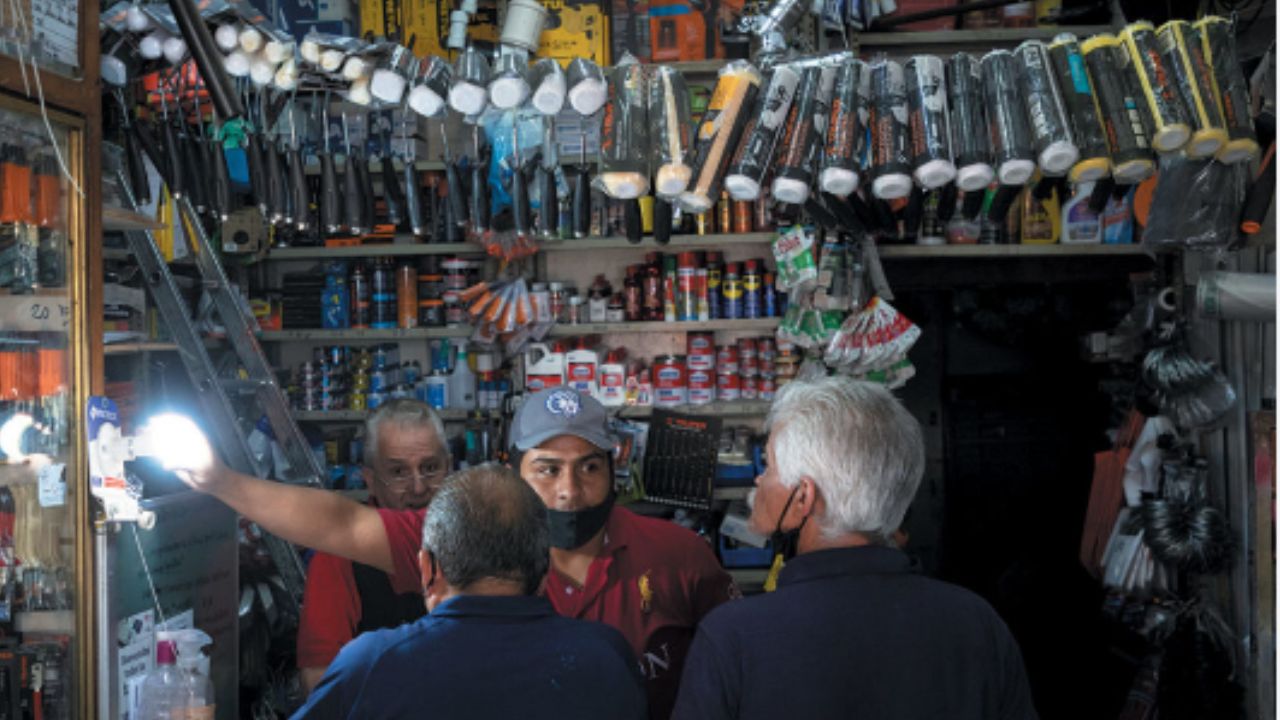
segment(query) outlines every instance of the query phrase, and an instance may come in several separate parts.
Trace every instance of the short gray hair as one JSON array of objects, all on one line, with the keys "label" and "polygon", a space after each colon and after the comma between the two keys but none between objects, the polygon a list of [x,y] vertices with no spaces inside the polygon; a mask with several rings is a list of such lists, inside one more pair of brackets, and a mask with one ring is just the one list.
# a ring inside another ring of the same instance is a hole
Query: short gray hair
[{"label": "short gray hair", "polygon": [[422,548],[433,554],[446,581],[455,588],[462,589],[482,579],[496,579],[520,582],[526,594],[535,594],[548,570],[550,545],[546,506],[528,484],[511,468],[494,463],[486,463],[456,473],[448,478],[428,507],[423,524]]},{"label": "short gray hair", "polygon": [[437,413],[427,404],[418,400],[401,398],[388,401],[380,406],[366,418],[364,430],[363,465],[370,467],[374,466],[378,445],[378,433],[383,424],[390,423],[398,425],[424,427],[428,426],[432,428],[447,454],[449,449],[446,439],[443,421]]},{"label": "short gray hair", "polygon": [[881,385],[838,375],[812,381],[797,381],[787,384],[778,394],[766,421],[766,429],[774,435],[774,459],[779,479],[785,487],[794,487],[804,475],[811,478],[823,496],[827,510],[817,519],[824,534],[831,538],[855,532],[886,544],[900,525],[919,487],[925,466],[923,435],[919,423],[891,393]]}]

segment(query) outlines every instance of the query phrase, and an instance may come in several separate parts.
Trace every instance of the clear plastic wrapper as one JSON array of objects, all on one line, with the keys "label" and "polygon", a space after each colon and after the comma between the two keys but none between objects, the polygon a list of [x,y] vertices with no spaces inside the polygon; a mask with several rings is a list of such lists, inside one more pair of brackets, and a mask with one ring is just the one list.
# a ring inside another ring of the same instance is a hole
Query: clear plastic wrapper
[{"label": "clear plastic wrapper", "polygon": [[474,116],[483,111],[487,102],[487,89],[491,74],[491,70],[488,61],[482,53],[472,46],[468,46],[459,56],[455,66],[452,85],[449,92],[449,105],[456,111],[465,116]]},{"label": "clear plastic wrapper", "polygon": [[797,225],[780,232],[773,242],[772,247],[777,269],[776,286],[778,290],[790,293],[813,290],[818,274],[814,238],[812,233],[804,227]]},{"label": "clear plastic wrapper", "polygon": [[786,129],[786,122],[800,79],[800,73],[786,64],[773,69],[763,92],[758,95],[742,139],[729,167],[724,184],[733,199],[741,201],[753,201],[759,198],[762,182],[772,163],[776,149]]},{"label": "clear plastic wrapper", "polygon": [[530,84],[533,89],[531,104],[541,115],[554,116],[560,112],[565,102],[567,90],[566,77],[558,62],[552,58],[542,58],[535,63],[531,71]]},{"label": "clear plastic wrapper", "polygon": [[1012,53],[1006,50],[993,50],[982,58],[981,65],[997,178],[1002,185],[1021,186],[1030,180],[1035,170],[1033,136],[1026,110],[1026,102],[1018,78],[1017,63]]},{"label": "clear plastic wrapper", "polygon": [[1190,137],[1191,131],[1189,114],[1176,83],[1172,82],[1172,74],[1159,50],[1154,28],[1150,22],[1143,21],[1129,24],[1120,32],[1119,37],[1129,57],[1139,84],[1140,100],[1144,102],[1149,118],[1153,121],[1152,146],[1157,150],[1165,153],[1180,150]]},{"label": "clear plastic wrapper", "polygon": [[654,132],[652,138],[654,154],[658,162],[655,181],[655,195],[671,200],[677,199],[686,188],[692,177],[692,170],[684,162],[690,144],[692,124],[688,90],[683,77],[677,70],[668,66],[655,66],[649,75],[648,94],[649,120]]},{"label": "clear plastic wrapper", "polygon": [[871,168],[873,194],[880,199],[889,200],[906,197],[912,188],[908,110],[904,69],[898,62],[879,57],[870,67],[872,147]]},{"label": "clear plastic wrapper", "polygon": [[868,66],[861,60],[854,59],[838,69],[834,84],[823,158],[823,167],[819,180],[820,189],[842,198],[856,191],[859,183],[869,116],[870,78]]},{"label": "clear plastic wrapper", "polygon": [[445,112],[452,79],[453,70],[447,61],[435,56],[427,56],[420,61],[413,86],[409,92],[408,106],[423,117],[438,117]]},{"label": "clear plastic wrapper", "polygon": [[514,50],[504,50],[494,68],[493,74],[488,87],[490,103],[498,110],[509,110],[521,106],[532,92],[528,78],[528,59],[522,51]]},{"label": "clear plastic wrapper", "polygon": [[1143,241],[1147,245],[1180,245],[1204,247],[1227,246],[1235,240],[1246,188],[1248,171],[1244,165],[1228,165],[1212,160],[1192,160],[1178,154],[1161,157],[1160,172]]},{"label": "clear plastic wrapper", "polygon": [[1097,102],[1100,115],[1109,143],[1113,175],[1119,184],[1136,184],[1150,176],[1156,170],[1149,138],[1142,114],[1132,88],[1138,84],[1135,78],[1131,82],[1132,66],[1117,37],[1105,34],[1092,37],[1081,45]]},{"label": "clear plastic wrapper", "polygon": [[601,171],[594,182],[595,187],[611,198],[622,200],[635,199],[649,192],[650,158],[648,103],[648,91],[644,67],[629,57],[609,71],[608,95],[601,127]]},{"label": "clear plastic wrapper", "polygon": [[1194,23],[1192,27],[1194,36],[1198,38],[1206,61],[1211,68],[1229,139],[1217,155],[1217,159],[1228,164],[1251,161],[1259,156],[1260,151],[1252,121],[1247,83],[1237,52],[1233,22],[1218,16],[1208,16]]},{"label": "clear plastic wrapper", "polygon": [[603,71],[595,62],[585,58],[576,58],[569,64],[566,76],[568,90],[566,95],[570,106],[582,116],[587,117],[595,114],[604,104],[608,98],[607,84]]},{"label": "clear plastic wrapper", "polygon": [[952,155],[944,62],[940,58],[930,55],[918,55],[909,59],[905,67],[910,123],[913,173],[917,182],[926,189],[936,189],[952,181],[957,174]]},{"label": "clear plastic wrapper", "polygon": [[815,166],[822,148],[832,86],[836,73],[835,68],[828,66],[812,66],[801,69],[801,80],[787,123],[787,131],[783,139],[772,189],[774,200],[801,205],[809,198]]},{"label": "clear plastic wrapper", "polygon": [[948,63],[948,91],[954,163],[957,167],[957,186],[966,192],[976,192],[984,189],[994,180],[995,172],[991,164],[990,142],[980,63],[974,56],[962,52],[954,55]]},{"label": "clear plastic wrapper", "polygon": [[1110,156],[1092,85],[1079,43],[1074,35],[1065,33],[1056,37],[1048,49],[1061,99],[1066,109],[1070,124],[1072,136],[1080,156],[1067,175],[1072,183],[1094,182],[1110,174]]},{"label": "clear plastic wrapper", "polygon": [[1191,137],[1184,149],[1191,158],[1205,158],[1215,156],[1227,142],[1229,137],[1226,131],[1219,102],[1214,88],[1212,69],[1205,58],[1201,44],[1195,41],[1190,22],[1175,20],[1166,23],[1159,28],[1156,35],[1159,50],[1188,111],[1192,127]]},{"label": "clear plastic wrapper", "polygon": [[748,114],[761,81],[760,72],[748,61],[732,61],[719,71],[717,83],[706,111],[698,123],[687,163],[693,170],[693,178],[688,189],[680,196],[680,208],[686,212],[703,213],[710,209],[718,198],[719,188],[732,154],[741,138]]},{"label": "clear plastic wrapper", "polygon": [[1076,163],[1079,157],[1079,151],[1072,136],[1067,113],[1052,67],[1046,46],[1041,41],[1027,41],[1018,46],[1015,52],[1023,94],[1027,102],[1028,117],[1033,134],[1038,163],[1044,175],[1059,176],[1066,174]]}]

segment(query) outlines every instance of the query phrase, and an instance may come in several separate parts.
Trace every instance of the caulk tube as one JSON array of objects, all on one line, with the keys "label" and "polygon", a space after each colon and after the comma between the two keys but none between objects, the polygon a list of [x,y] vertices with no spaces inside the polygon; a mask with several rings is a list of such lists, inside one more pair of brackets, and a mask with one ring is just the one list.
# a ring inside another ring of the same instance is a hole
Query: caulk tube
[{"label": "caulk tube", "polygon": [[410,108],[423,117],[438,117],[444,113],[447,106],[453,74],[453,68],[448,62],[436,56],[427,56],[420,61],[414,87],[409,91],[408,104]]},{"label": "caulk tube", "polygon": [[961,52],[954,55],[948,63],[948,88],[953,152],[957,169],[957,186],[968,194],[987,188],[995,178],[995,171],[991,164],[989,133],[983,89],[980,63],[973,55]]},{"label": "caulk tube", "polygon": [[757,98],[751,113],[751,118],[729,167],[724,183],[725,188],[735,201],[754,201],[760,197],[761,184],[772,163],[776,148],[786,129],[786,122],[800,79],[800,73],[788,65],[780,65],[773,70],[765,89]]},{"label": "caulk tube", "polygon": [[470,44],[458,57],[453,76],[453,83],[449,93],[449,106],[464,116],[474,116],[484,110],[487,97],[487,88],[491,75],[489,63],[482,53]]},{"label": "caulk tube", "polygon": [[1069,119],[1073,139],[1079,151],[1079,157],[1075,165],[1070,169],[1068,177],[1072,183],[1093,182],[1107,176],[1110,172],[1111,163],[1106,139],[1090,79],[1079,43],[1074,35],[1065,33],[1057,36],[1048,48],[1058,88]]},{"label": "caulk tube", "polygon": [[528,61],[524,51],[516,49],[503,47],[488,87],[490,103],[498,110],[509,110],[519,107],[530,96],[531,88],[527,78],[528,68]]},{"label": "caulk tube", "polygon": [[1126,74],[1130,72],[1127,54],[1114,36],[1104,34],[1089,38],[1081,46],[1110,149],[1113,175],[1117,183],[1124,185],[1136,184],[1150,176],[1155,170],[1150,144],[1137,99],[1132,95],[1131,84]]},{"label": "caulk tube", "polygon": [[1160,152],[1173,152],[1181,149],[1190,137],[1191,130],[1188,110],[1184,104],[1179,90],[1158,49],[1154,28],[1150,22],[1140,21],[1128,25],[1119,33],[1119,37],[1132,62],[1144,103],[1153,122],[1152,147]]},{"label": "caulk tube", "polygon": [[543,58],[536,62],[531,71],[530,84],[533,89],[531,104],[539,113],[549,116],[557,115],[565,103],[567,88],[565,75],[558,62],[552,58]]},{"label": "caulk tube", "polygon": [[608,95],[601,127],[601,170],[595,181],[595,187],[611,198],[622,200],[632,200],[649,193],[649,157],[650,153],[647,102],[647,85],[643,66],[629,57],[609,71]]},{"label": "caulk tube", "polygon": [[1027,105],[1028,116],[1034,137],[1038,163],[1044,175],[1063,176],[1077,163],[1079,151],[1071,134],[1067,111],[1061,97],[1046,46],[1041,41],[1026,41],[1017,47],[1014,54],[1018,64],[1019,77]]},{"label": "caulk tube", "polygon": [[993,50],[981,59],[983,81],[989,115],[988,119],[997,168],[997,176],[1001,185],[1018,186],[1026,184],[1034,173],[1035,167],[1032,132],[1027,116],[1026,105],[1017,76],[1016,62],[1012,53],[1006,50]]},{"label": "caulk tube", "polygon": [[956,171],[952,155],[944,62],[940,58],[930,55],[918,55],[909,59],[905,67],[910,124],[913,172],[916,182],[929,191],[943,186],[955,179]]},{"label": "caulk tube", "polygon": [[1258,156],[1260,151],[1251,117],[1247,85],[1237,53],[1233,22],[1221,17],[1210,16],[1193,23],[1193,32],[1198,35],[1205,58],[1211,68],[1221,105],[1229,140],[1216,157],[1221,162],[1229,164],[1251,161]]},{"label": "caulk tube", "polygon": [[409,49],[395,44],[379,57],[371,76],[370,85],[370,92],[373,97],[387,103],[399,103],[404,96],[409,80],[413,75],[417,59]]},{"label": "caulk tube", "polygon": [[796,99],[791,109],[772,187],[772,196],[778,201],[802,206],[809,196],[818,153],[822,145],[822,134],[825,130],[831,86],[835,75],[835,67],[803,67]]},{"label": "caulk tube", "polygon": [[823,157],[823,168],[818,179],[821,190],[842,198],[856,191],[859,182],[860,160],[864,151],[870,89],[869,69],[864,61],[853,59],[839,68],[835,78]]},{"label": "caulk tube", "polygon": [[683,76],[673,68],[661,65],[653,67],[648,78],[648,94],[649,122],[654,132],[652,137],[653,155],[658,163],[655,180],[655,195],[671,200],[677,199],[686,188],[692,177],[692,169],[684,163],[691,142],[692,126],[688,92]]},{"label": "caulk tube", "polygon": [[607,86],[604,74],[596,63],[586,58],[575,58],[569,65],[567,72],[567,99],[571,107],[582,116],[587,117],[592,115],[604,105],[608,96]]},{"label": "caulk tube", "polygon": [[708,211],[718,198],[719,186],[732,154],[741,138],[748,114],[761,81],[760,72],[748,61],[732,61],[719,71],[717,83],[707,108],[696,128],[687,163],[693,169],[693,179],[689,188],[679,197],[682,210],[696,214]]},{"label": "caulk tube", "polygon": [[880,57],[870,65],[870,79],[871,101],[870,121],[872,129],[872,191],[875,197],[885,200],[903,198],[909,194],[912,186],[909,143],[908,108],[906,97],[905,75],[902,66],[894,61]]},{"label": "caulk tube", "polygon": [[1192,134],[1185,149],[1189,157],[1198,159],[1212,157],[1230,140],[1223,121],[1221,108],[1213,84],[1212,70],[1205,58],[1201,44],[1192,40],[1191,24],[1182,20],[1172,20],[1159,27],[1156,35],[1158,46],[1189,111],[1192,124]]}]

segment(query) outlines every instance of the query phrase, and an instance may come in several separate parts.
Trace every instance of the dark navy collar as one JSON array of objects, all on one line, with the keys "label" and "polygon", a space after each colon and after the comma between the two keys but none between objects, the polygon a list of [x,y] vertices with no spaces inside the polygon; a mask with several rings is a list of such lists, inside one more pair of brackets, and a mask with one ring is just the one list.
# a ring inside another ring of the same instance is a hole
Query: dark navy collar
[{"label": "dark navy collar", "polygon": [[882,574],[904,574],[912,571],[910,558],[898,549],[880,546],[860,546],[849,548],[827,549],[801,554],[786,563],[779,576],[779,586],[839,576]]},{"label": "dark navy collar", "polygon": [[461,595],[449,599],[435,608],[428,617],[524,617],[529,618],[555,615],[551,603],[543,597],[529,596],[505,596]]}]

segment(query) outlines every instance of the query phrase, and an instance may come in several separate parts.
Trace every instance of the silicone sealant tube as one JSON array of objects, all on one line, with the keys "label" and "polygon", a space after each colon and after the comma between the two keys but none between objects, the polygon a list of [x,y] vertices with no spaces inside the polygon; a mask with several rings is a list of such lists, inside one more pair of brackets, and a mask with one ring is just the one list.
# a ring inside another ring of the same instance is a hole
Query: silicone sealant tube
[{"label": "silicone sealant tube", "polygon": [[653,68],[648,77],[648,96],[649,120],[654,130],[652,154],[658,161],[655,182],[655,195],[670,200],[677,199],[686,188],[692,177],[692,170],[685,163],[685,156],[690,145],[692,125],[688,91],[683,76],[674,68],[659,65]]},{"label": "silicone sealant tube", "polygon": [[772,195],[777,201],[799,205],[804,204],[809,197],[815,168],[826,128],[832,87],[837,69],[829,66],[804,67],[796,99],[792,106],[772,187]]},{"label": "silicone sealant tube", "polygon": [[983,190],[991,184],[995,177],[995,171],[991,164],[989,132],[986,114],[985,97],[983,91],[980,63],[972,54],[961,52],[954,55],[948,63],[948,89],[953,152],[957,169],[957,186],[968,194]]},{"label": "silicone sealant tube", "polygon": [[898,62],[881,58],[870,64],[872,148],[871,158],[872,190],[875,197],[885,200],[904,198],[910,193],[912,187],[909,142],[908,110],[904,70]]},{"label": "silicone sealant tube", "polygon": [[763,92],[758,95],[751,112],[751,118],[729,167],[724,183],[725,188],[735,201],[754,201],[760,197],[761,185],[772,163],[779,142],[786,129],[786,123],[800,80],[800,72],[788,65],[780,65],[773,69]]},{"label": "silicone sealant tube", "polygon": [[1199,159],[1215,156],[1229,140],[1217,94],[1214,89],[1212,70],[1205,58],[1201,44],[1193,41],[1191,24],[1182,20],[1174,20],[1166,23],[1157,30],[1156,36],[1158,47],[1189,112],[1192,125],[1192,134],[1184,150],[1189,157]]},{"label": "silicone sealant tube", "polygon": [[604,104],[608,97],[607,84],[602,69],[594,62],[585,58],[575,58],[569,65],[567,72],[567,99],[571,107],[582,116],[587,117],[595,114]]},{"label": "silicone sealant tube", "polygon": [[693,171],[693,179],[689,188],[679,197],[682,210],[696,214],[705,212],[711,208],[717,199],[720,184],[733,152],[741,138],[751,106],[761,81],[760,73],[751,63],[744,61],[733,61],[720,70],[716,86],[706,110],[696,128],[688,163]]},{"label": "silicone sealant tube", "polygon": [[913,172],[916,182],[928,190],[936,189],[952,181],[957,176],[952,154],[944,63],[938,56],[918,55],[909,59],[905,67],[910,124]]},{"label": "silicone sealant tube", "polygon": [[438,117],[445,112],[449,95],[449,89],[452,82],[453,68],[447,61],[435,56],[427,56],[420,61],[414,85],[409,91],[408,106],[423,117]]},{"label": "silicone sealant tube", "polygon": [[1075,165],[1079,157],[1079,151],[1072,137],[1066,108],[1060,93],[1046,46],[1041,41],[1027,41],[1018,46],[1014,54],[1018,63],[1019,77],[1027,104],[1028,116],[1034,137],[1038,163],[1043,173],[1049,176],[1063,176]]},{"label": "silicone sealant tube", "polygon": [[484,110],[487,99],[487,89],[491,73],[488,61],[474,46],[468,46],[458,57],[449,94],[449,106],[464,116],[474,116]]},{"label": "silicone sealant tube", "polygon": [[870,78],[868,66],[861,60],[854,59],[838,68],[834,83],[823,159],[823,167],[819,177],[820,190],[843,198],[856,191],[860,180],[861,163],[865,150],[865,140],[869,115]]},{"label": "silicone sealant tube", "polygon": [[1138,183],[1150,176],[1155,169],[1151,147],[1141,109],[1133,89],[1137,81],[1130,82],[1127,73],[1131,72],[1128,56],[1117,37],[1105,34],[1091,37],[1081,45],[1110,149],[1113,176],[1119,185],[1129,185]]},{"label": "silicone sealant tube", "polygon": [[622,200],[631,200],[647,194],[649,190],[649,157],[650,153],[647,102],[648,89],[643,66],[634,61],[611,68],[608,78],[608,95],[601,127],[601,171],[595,181],[596,188],[611,198]]},{"label": "silicone sealant tube", "polygon": [[1160,152],[1173,152],[1179,150],[1190,139],[1191,130],[1188,111],[1183,102],[1181,94],[1158,48],[1154,28],[1150,22],[1143,21],[1129,24],[1118,35],[1130,58],[1149,117],[1153,122],[1151,143],[1153,148]]},{"label": "silicone sealant tube", "polygon": [[533,88],[531,104],[539,113],[548,116],[554,116],[559,113],[565,102],[567,90],[566,77],[558,62],[552,58],[544,58],[537,61],[532,68],[530,84]]},{"label": "silicone sealant tube", "polygon": [[1259,156],[1260,150],[1251,119],[1247,86],[1238,57],[1232,22],[1219,16],[1210,16],[1193,23],[1193,32],[1198,36],[1206,60],[1211,68],[1221,105],[1229,140],[1216,156],[1219,161],[1229,164],[1251,161]]},{"label": "silicone sealant tube", "polygon": [[996,163],[997,178],[1002,186],[1024,186],[1032,177],[1036,168],[1034,159],[1033,136],[1026,110],[1026,102],[1018,79],[1017,64],[1013,54],[1006,50],[993,50],[981,59],[983,81],[988,113],[988,119]]},{"label": "silicone sealant tube", "polygon": [[1094,182],[1110,174],[1111,163],[1106,138],[1092,86],[1079,43],[1074,35],[1065,33],[1056,37],[1048,49],[1059,91],[1069,119],[1073,138],[1079,151],[1079,158],[1067,175],[1071,183]]}]

